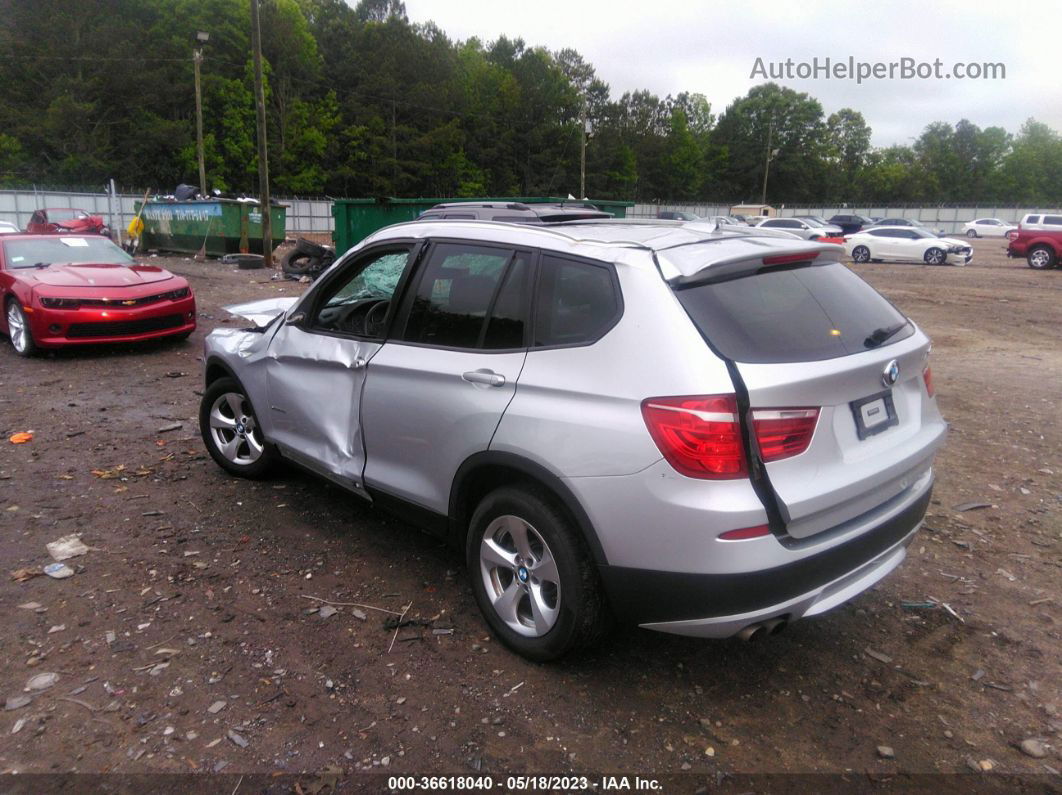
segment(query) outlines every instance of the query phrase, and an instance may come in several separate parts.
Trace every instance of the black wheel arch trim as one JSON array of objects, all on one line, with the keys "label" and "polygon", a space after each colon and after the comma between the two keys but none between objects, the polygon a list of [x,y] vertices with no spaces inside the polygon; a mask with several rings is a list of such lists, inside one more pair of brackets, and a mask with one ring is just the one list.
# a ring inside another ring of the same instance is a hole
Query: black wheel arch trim
[{"label": "black wheel arch trim", "polygon": [[462,499],[474,473],[481,468],[502,467],[516,471],[541,484],[557,498],[575,522],[588,547],[596,565],[605,566],[608,562],[599,538],[588,515],[571,490],[560,477],[545,467],[517,454],[499,451],[484,451],[472,455],[461,464],[453,480],[449,500],[449,514],[451,541],[463,546],[464,536],[471,513],[462,510]]}]

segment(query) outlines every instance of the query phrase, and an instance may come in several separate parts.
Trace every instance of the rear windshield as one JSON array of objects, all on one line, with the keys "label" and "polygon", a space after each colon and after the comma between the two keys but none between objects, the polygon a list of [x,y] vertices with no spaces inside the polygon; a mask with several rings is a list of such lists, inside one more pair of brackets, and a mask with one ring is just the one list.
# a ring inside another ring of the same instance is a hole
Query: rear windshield
[{"label": "rear windshield", "polygon": [[902,314],[865,282],[839,262],[817,265],[767,270],[727,281],[676,288],[677,297],[701,332],[716,349],[729,359],[751,363],[775,363],[822,360],[839,357],[894,343],[913,334],[913,327]]}]

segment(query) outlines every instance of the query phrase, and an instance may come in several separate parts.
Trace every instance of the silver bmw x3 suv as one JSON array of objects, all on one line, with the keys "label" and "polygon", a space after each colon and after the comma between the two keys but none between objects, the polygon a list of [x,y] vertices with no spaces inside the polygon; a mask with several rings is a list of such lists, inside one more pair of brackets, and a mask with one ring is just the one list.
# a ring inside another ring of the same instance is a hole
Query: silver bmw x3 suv
[{"label": "silver bmw x3 suv", "polygon": [[661,631],[701,637],[760,636],[854,598],[899,565],[926,512],[934,477],[931,463],[947,432],[933,395],[928,339],[916,325],[839,261],[844,249],[766,233],[675,222],[579,222],[535,227],[498,222],[420,221],[381,229],[339,259],[303,296],[230,307],[257,325],[215,330],[205,341],[206,387],[199,416],[203,438],[215,462],[232,474],[259,478],[280,458],[296,463],[450,541],[464,552],[475,597],[491,629],[513,650],[534,660],[550,660],[597,639],[613,618]]}]

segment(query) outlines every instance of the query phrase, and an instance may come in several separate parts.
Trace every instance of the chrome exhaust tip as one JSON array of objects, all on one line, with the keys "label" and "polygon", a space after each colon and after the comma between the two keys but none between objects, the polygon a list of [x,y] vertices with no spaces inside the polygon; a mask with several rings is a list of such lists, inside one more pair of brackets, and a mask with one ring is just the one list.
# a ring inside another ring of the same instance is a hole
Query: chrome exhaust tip
[{"label": "chrome exhaust tip", "polygon": [[772,635],[778,635],[787,627],[788,623],[787,619],[782,618],[767,621],[764,624],[767,634]]},{"label": "chrome exhaust tip", "polygon": [[766,625],[762,622],[748,625],[737,633],[737,637],[744,641],[749,642],[762,639],[768,634]]}]

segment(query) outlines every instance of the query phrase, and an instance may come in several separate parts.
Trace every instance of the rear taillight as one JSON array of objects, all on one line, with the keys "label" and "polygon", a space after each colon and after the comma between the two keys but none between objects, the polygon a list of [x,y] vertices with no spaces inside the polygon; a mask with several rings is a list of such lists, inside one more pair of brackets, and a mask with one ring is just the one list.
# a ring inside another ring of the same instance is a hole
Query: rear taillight
[{"label": "rear taillight", "polygon": [[935,395],[935,390],[930,366],[926,363],[922,374],[928,396],[933,398]]},{"label": "rear taillight", "polygon": [[664,457],[673,468],[686,476],[702,479],[735,479],[745,477],[748,471],[743,447],[736,399],[733,395],[648,398],[642,402],[642,414],[650,434]]},{"label": "rear taillight", "polygon": [[765,462],[771,462],[799,455],[807,449],[814,433],[819,414],[819,408],[795,408],[793,409],[755,409],[752,413],[754,430],[759,446],[761,458]]}]

